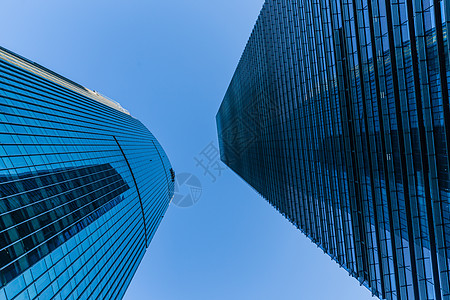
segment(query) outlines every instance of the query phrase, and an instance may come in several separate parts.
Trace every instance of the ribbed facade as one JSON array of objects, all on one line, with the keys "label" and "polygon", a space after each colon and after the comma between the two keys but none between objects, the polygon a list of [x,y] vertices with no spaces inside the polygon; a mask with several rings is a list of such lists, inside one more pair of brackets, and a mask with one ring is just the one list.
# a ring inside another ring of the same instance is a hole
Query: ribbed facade
[{"label": "ribbed facade", "polygon": [[387,0],[266,0],[217,115],[217,123],[222,160],[342,267],[380,298],[393,299],[450,299],[449,280],[450,244],[450,178],[449,166],[450,136],[449,88],[450,80],[449,49],[447,34],[450,25],[450,1],[408,0],[399,1]]},{"label": "ribbed facade", "polygon": [[170,163],[159,143],[143,124],[133,117],[117,103],[5,49],[0,48],[0,299],[118,299],[122,298],[169,204],[174,192],[173,173]]}]

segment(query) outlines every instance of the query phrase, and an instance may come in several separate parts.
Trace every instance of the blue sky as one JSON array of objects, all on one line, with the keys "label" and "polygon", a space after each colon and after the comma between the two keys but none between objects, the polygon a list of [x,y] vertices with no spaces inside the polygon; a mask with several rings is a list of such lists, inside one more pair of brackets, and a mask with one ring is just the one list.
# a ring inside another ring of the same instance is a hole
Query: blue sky
[{"label": "blue sky", "polygon": [[164,147],[177,173],[187,172],[196,175],[202,183],[203,193],[198,203],[188,208],[170,206],[127,292],[125,299],[179,300],[280,299],[371,299],[370,293],[306,238],[243,181],[230,170],[224,170],[214,183],[196,164],[194,158],[209,144],[217,145],[215,116],[262,5],[263,0],[172,0],[168,1],[58,0],[3,0],[0,22],[2,46],[39,63],[87,87],[98,91],[119,102],[152,131]]}]

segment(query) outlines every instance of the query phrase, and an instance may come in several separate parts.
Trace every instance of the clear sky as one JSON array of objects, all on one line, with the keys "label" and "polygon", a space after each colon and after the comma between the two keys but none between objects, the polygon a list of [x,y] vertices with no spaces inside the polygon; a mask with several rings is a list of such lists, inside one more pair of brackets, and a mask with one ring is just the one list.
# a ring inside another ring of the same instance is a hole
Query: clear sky
[{"label": "clear sky", "polygon": [[148,127],[161,143],[169,157],[176,172],[195,174],[204,188],[199,202],[188,208],[180,208],[171,204],[127,292],[125,299],[178,300],[201,300],[342,299],[371,299],[370,293],[306,238],[233,172],[227,169],[220,175],[215,171],[216,182],[197,165],[195,160],[208,145],[217,146],[215,116],[263,3],[263,0],[55,0],[1,0],[0,45],[39,63],[46,67],[119,102]]}]

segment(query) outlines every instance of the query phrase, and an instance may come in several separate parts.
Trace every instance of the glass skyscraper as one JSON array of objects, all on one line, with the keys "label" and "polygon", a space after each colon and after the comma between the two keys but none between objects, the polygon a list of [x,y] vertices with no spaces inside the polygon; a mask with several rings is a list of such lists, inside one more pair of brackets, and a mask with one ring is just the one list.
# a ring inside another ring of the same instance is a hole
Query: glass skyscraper
[{"label": "glass skyscraper", "polygon": [[218,134],[222,160],[342,267],[380,298],[391,299],[450,299],[449,280],[450,246],[450,176],[449,168],[450,130],[449,92],[450,76],[448,32],[450,25],[450,0],[266,0],[217,115]]},{"label": "glass skyscraper", "polygon": [[0,48],[0,299],[120,299],[128,286],[173,196],[174,173],[162,147],[146,127],[115,102],[5,49]]}]

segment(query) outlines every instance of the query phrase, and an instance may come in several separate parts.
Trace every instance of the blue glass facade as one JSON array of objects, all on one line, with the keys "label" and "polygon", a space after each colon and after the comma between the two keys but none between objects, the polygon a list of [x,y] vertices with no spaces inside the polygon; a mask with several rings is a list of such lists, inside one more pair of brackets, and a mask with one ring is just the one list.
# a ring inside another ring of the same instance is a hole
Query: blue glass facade
[{"label": "blue glass facade", "polygon": [[450,248],[450,175],[449,168],[450,132],[449,91],[450,76],[448,30],[450,26],[450,1],[428,0],[271,0],[264,5],[216,117],[222,160],[256,190],[315,243],[378,297],[388,299],[450,299],[449,280]]},{"label": "blue glass facade", "polygon": [[0,299],[120,299],[128,286],[172,198],[174,190],[174,173],[162,147],[146,127],[115,102],[0,47]]}]

